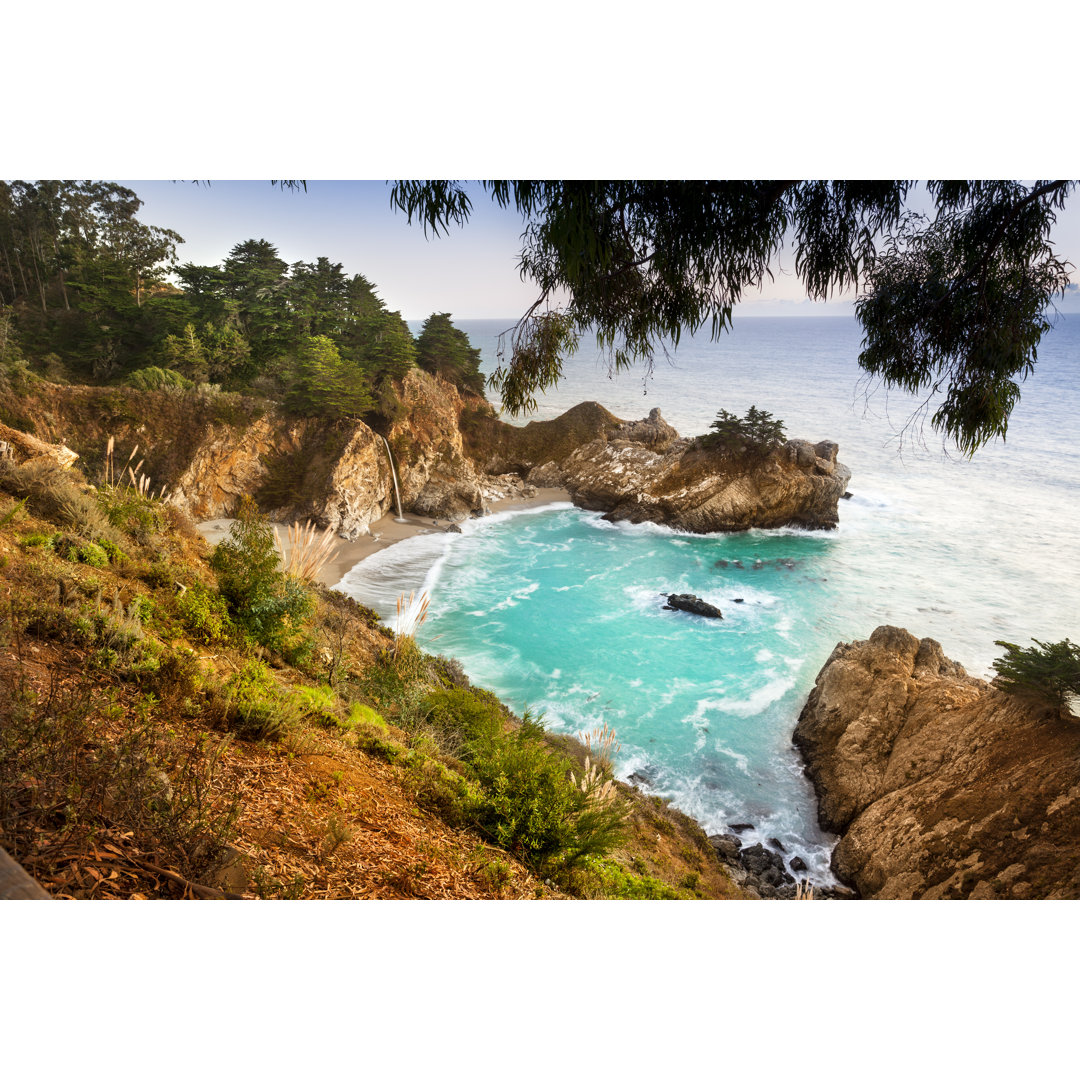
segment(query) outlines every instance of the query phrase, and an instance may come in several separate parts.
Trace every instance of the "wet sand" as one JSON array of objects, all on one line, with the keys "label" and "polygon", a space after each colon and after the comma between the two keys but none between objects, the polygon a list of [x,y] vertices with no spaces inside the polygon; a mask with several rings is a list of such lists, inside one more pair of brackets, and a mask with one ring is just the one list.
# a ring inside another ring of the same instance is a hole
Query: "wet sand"
[{"label": "wet sand", "polygon": [[[392,513],[370,524],[370,533],[347,541],[339,538],[334,553],[317,576],[317,580],[327,586],[337,585],[352,567],[374,553],[409,537],[436,532],[445,532],[451,521],[404,514],[404,521],[398,521]],[[570,494],[562,488],[538,488],[535,496],[528,498],[513,498],[494,500],[486,505],[491,514],[520,509],[530,509],[553,503],[570,501]],[[197,523],[199,530],[211,545],[227,537],[233,518],[218,518]],[[274,528],[283,550],[288,553],[288,525],[275,524]]]}]

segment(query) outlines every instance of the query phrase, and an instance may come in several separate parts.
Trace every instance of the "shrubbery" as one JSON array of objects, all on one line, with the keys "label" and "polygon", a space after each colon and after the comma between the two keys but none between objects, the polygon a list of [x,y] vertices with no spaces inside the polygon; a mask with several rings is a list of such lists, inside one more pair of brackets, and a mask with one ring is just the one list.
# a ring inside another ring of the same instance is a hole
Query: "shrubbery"
[{"label": "shrubbery", "polygon": [[250,498],[245,498],[231,527],[229,538],[219,542],[209,562],[216,573],[221,594],[225,599],[234,622],[256,642],[297,660],[313,646],[302,630],[304,620],[314,611],[314,597],[301,582],[279,570],[279,557],[273,531]]},{"label": "shrubbery", "polygon": [[537,871],[563,878],[586,856],[607,854],[620,839],[625,814],[618,801],[575,780],[571,772],[572,762],[545,740],[543,726],[527,714],[519,725],[507,727],[505,711],[494,696],[482,691],[439,690],[427,697],[427,724],[442,744],[457,742],[459,755],[484,796],[471,810],[475,823],[500,846],[511,851]]},{"label": "shrubbery", "polygon": [[1044,643],[1032,638],[1035,647],[1024,648],[999,639],[995,644],[1006,650],[1006,655],[993,662],[998,684],[1009,692],[1033,692],[1048,699],[1060,707],[1065,704],[1069,695],[1080,694],[1080,647],[1067,639],[1056,643]]},{"label": "shrubbery", "polygon": [[722,409],[718,412],[716,420],[710,425],[710,433],[700,437],[699,444],[710,449],[718,449],[731,454],[748,454],[763,457],[784,442],[784,424],[769,413],[751,406],[743,418]]},{"label": "shrubbery", "polygon": [[155,391],[165,389],[173,389],[182,390],[191,388],[194,384],[177,371],[156,366],[151,366],[131,372],[125,380],[126,384],[141,391]]}]

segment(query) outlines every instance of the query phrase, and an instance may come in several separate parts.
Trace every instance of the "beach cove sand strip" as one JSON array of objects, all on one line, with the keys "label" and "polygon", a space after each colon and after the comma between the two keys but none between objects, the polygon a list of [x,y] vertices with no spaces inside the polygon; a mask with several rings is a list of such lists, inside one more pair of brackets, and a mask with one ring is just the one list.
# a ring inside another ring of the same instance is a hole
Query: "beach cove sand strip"
[{"label": "beach cove sand strip", "polygon": [[[369,533],[352,540],[338,539],[334,553],[317,575],[317,581],[326,586],[336,586],[352,568],[371,555],[405,539],[434,532],[445,532],[450,522],[409,514],[403,515],[404,521],[398,521],[391,512],[371,524]],[[528,498],[511,498],[492,501],[485,506],[487,513],[492,514],[570,501],[570,493],[562,488],[538,488],[535,495]],[[197,523],[198,529],[212,546],[228,537],[233,518],[216,518]],[[288,524],[273,524],[275,532],[286,557],[289,551]]]}]

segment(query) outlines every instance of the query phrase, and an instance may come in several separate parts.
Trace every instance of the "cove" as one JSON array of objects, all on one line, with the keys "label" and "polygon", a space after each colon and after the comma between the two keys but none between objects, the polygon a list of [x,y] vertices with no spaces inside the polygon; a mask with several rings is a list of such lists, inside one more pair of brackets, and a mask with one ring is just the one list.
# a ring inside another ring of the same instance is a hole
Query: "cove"
[{"label": "cove", "polygon": [[[818,830],[813,794],[790,740],[794,723],[820,664],[820,613],[835,602],[828,579],[836,544],[831,535],[787,530],[706,536],[683,534],[659,526],[606,523],[600,515],[560,504],[465,522],[459,535],[430,535],[408,540],[364,560],[338,586],[393,622],[397,595],[423,586],[433,599],[417,641],[430,652],[457,657],[473,682],[492,691],[519,714],[528,709],[551,730],[572,734],[608,723],[619,733],[618,776],[669,800],[712,832],[750,822],[744,843],[779,839],[790,857],[801,856],[815,882],[832,883],[828,862],[833,838]],[[722,621],[664,609],[667,592],[692,592],[723,610]]]}]

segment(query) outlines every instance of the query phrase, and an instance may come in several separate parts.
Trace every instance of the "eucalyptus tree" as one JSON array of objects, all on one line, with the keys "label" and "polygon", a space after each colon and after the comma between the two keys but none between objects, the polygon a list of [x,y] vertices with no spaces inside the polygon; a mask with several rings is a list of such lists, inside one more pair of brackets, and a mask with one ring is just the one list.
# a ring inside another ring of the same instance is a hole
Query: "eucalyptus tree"
[{"label": "eucalyptus tree", "polygon": [[[485,181],[482,186],[501,207],[513,207],[525,222],[519,272],[537,286],[536,300],[500,343],[498,370],[490,381],[513,414],[535,405],[535,395],[555,384],[583,334],[592,331],[614,370],[640,363],[651,369],[657,350],[707,326],[714,339],[730,327],[734,305],[772,276],[771,265],[786,243],[794,248],[796,272],[810,298],[821,300],[855,287],[855,312],[865,334],[859,364],[886,384],[940,399],[931,423],[967,454],[994,437],[1004,437],[1021,380],[1033,371],[1038,343],[1050,325],[1046,310],[1067,286],[1069,265],[1055,253],[1049,232],[1076,181],[928,181],[932,211],[920,214],[907,205],[915,184],[910,181]],[[473,206],[464,185],[451,181],[398,181],[392,189],[391,203],[436,235],[468,220]]]}]

